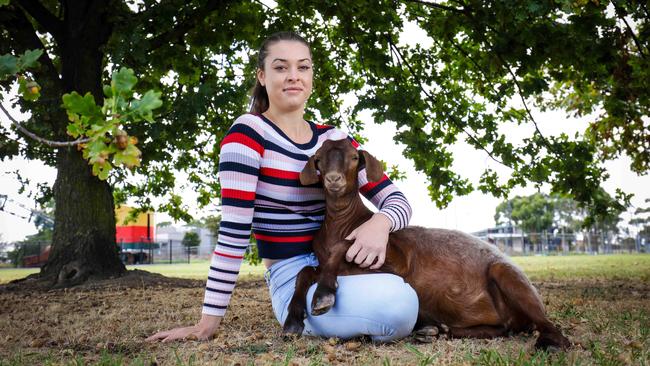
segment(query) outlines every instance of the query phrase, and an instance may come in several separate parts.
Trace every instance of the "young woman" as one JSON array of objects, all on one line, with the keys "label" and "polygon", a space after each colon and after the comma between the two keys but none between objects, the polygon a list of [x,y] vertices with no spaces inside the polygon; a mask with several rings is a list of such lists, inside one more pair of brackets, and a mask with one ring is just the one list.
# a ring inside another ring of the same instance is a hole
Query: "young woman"
[{"label": "young woman", "polygon": [[[299,183],[299,173],[324,140],[348,138],[358,148],[357,143],[343,132],[330,126],[320,125],[303,119],[305,104],[312,92],[313,70],[311,52],[307,42],[295,33],[281,32],[271,36],[262,44],[258,58],[257,83],[253,93],[252,114],[245,114],[236,120],[221,144],[219,174],[222,190],[222,221],[209,272],[201,320],[196,325],[159,332],[146,339],[167,341],[189,338],[207,339],[214,335],[225,313],[252,230],[256,238],[259,254],[268,270],[265,275],[270,292],[274,313],[280,324],[284,323],[298,272],[305,266],[316,266],[318,262],[311,250],[311,240],[324,219],[324,194],[321,185],[304,186]],[[368,274],[338,277],[337,303],[327,314],[305,318],[305,334],[346,338],[368,334],[374,341],[390,341],[409,335],[417,319],[418,301],[415,291],[399,277],[391,274]],[[349,238],[354,240],[345,257],[363,267],[378,268],[384,263],[388,233],[407,226],[412,210],[405,197],[385,175],[379,183],[369,183],[363,169],[359,174],[359,189],[379,210],[372,218],[354,231]],[[309,289],[307,304],[311,304],[315,285]]]}]

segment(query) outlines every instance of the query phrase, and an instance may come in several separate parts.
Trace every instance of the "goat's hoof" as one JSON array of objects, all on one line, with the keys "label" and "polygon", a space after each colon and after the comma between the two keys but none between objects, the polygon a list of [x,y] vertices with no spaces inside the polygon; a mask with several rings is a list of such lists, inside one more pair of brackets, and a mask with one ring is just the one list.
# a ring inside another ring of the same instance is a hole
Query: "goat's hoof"
[{"label": "goat's hoof", "polygon": [[304,329],[304,321],[295,319],[288,317],[285,322],[283,326],[283,333],[282,331],[284,337],[300,337]]},{"label": "goat's hoof", "polygon": [[316,291],[313,298],[312,305],[312,309],[311,314],[316,316],[317,315],[321,315],[328,312],[334,305],[336,296],[334,291],[323,290],[319,287]]},{"label": "goat's hoof", "polygon": [[552,352],[569,349],[571,347],[571,343],[565,336],[561,334],[545,333],[541,333],[538,338],[535,344],[535,348],[550,351]]},{"label": "goat's hoof", "polygon": [[434,326],[426,326],[413,332],[413,336],[416,341],[423,343],[431,343],[436,337],[439,333],[438,327]]}]

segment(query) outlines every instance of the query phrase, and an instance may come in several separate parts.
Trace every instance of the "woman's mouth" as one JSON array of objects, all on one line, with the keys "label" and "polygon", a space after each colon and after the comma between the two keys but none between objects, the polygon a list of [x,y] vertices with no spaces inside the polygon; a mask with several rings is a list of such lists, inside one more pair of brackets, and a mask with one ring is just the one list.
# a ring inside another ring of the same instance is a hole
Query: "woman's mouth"
[{"label": "woman's mouth", "polygon": [[285,92],[300,92],[304,89],[300,88],[286,88],[282,90]]}]

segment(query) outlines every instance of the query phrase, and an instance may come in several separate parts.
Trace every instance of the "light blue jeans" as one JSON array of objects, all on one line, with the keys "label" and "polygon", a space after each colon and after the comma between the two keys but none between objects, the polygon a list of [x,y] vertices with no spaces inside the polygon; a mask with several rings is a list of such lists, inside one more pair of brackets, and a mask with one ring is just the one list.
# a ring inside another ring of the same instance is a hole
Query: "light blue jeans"
[{"label": "light blue jeans", "polygon": [[[329,312],[318,316],[311,316],[311,302],[317,284],[310,286],[307,297],[307,314],[303,335],[312,335],[326,337],[337,337],[344,339],[365,335],[370,336],[373,341],[388,342],[408,336],[412,331],[417,319],[418,311],[418,299],[414,289],[399,276],[387,273],[337,276],[338,285],[335,304]],[[270,292],[274,314],[280,324],[284,324],[288,313],[287,309],[295,290],[296,277],[304,266],[318,266],[318,259],[312,253],[297,256],[277,262],[266,272],[265,277]]]}]

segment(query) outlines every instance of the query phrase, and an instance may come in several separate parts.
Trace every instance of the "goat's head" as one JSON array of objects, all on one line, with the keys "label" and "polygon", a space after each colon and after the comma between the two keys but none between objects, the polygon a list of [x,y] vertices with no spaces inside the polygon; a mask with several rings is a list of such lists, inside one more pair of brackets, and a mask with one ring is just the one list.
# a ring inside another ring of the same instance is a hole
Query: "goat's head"
[{"label": "goat's head", "polygon": [[307,185],[317,183],[321,178],[324,187],[327,193],[337,196],[345,194],[357,189],[357,181],[358,171],[365,166],[368,179],[369,182],[375,182],[380,180],[383,176],[383,171],[381,163],[366,151],[355,149],[347,138],[340,140],[327,140],[323,144],[309,160],[300,174],[300,180],[303,185]]}]

